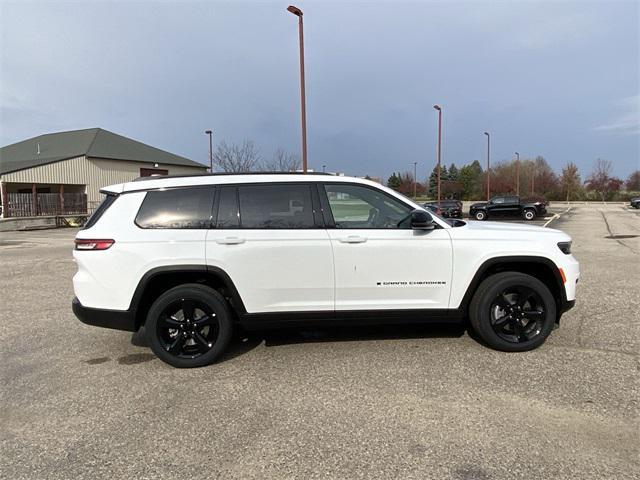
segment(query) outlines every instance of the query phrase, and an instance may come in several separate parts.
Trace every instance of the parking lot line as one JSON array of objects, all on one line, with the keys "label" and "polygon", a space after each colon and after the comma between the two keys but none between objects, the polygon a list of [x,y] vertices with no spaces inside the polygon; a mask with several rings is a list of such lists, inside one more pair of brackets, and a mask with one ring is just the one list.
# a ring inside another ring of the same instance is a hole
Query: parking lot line
[{"label": "parking lot line", "polygon": [[553,221],[559,218],[563,215],[569,212],[572,208],[572,206],[569,206],[565,211],[558,214],[559,213],[555,213],[543,226],[543,228],[545,228]]}]

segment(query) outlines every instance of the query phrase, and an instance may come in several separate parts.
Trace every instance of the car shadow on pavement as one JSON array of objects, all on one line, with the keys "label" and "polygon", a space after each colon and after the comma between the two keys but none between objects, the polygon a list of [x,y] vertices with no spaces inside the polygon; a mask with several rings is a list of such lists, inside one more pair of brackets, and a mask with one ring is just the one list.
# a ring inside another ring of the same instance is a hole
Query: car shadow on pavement
[{"label": "car shadow on pavement", "polygon": [[291,328],[258,332],[251,332],[246,334],[249,339],[259,339],[268,347],[293,344],[331,342],[377,341],[384,340],[430,338],[452,338],[461,337],[465,332],[465,326],[460,324],[434,324],[422,325],[411,324],[407,325],[386,325],[343,327],[338,326],[317,328]]},{"label": "car shadow on pavement", "polygon": [[[289,345],[309,343],[354,342],[408,339],[443,338],[458,338],[464,335],[467,330],[465,324],[407,324],[403,325],[339,326],[311,328],[292,327],[259,331],[241,332],[236,333],[223,355],[214,363],[222,363],[243,355],[261,345],[268,348]],[[131,343],[136,346],[148,348],[143,329],[131,335]]]}]

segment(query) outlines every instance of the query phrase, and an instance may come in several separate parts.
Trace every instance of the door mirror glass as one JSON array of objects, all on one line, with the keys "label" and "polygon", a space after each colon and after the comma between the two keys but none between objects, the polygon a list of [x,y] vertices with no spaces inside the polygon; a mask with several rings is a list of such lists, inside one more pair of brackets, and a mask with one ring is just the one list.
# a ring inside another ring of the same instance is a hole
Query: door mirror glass
[{"label": "door mirror glass", "polygon": [[416,209],[411,212],[411,228],[417,230],[433,230],[435,227],[432,216],[428,212],[421,210]]}]

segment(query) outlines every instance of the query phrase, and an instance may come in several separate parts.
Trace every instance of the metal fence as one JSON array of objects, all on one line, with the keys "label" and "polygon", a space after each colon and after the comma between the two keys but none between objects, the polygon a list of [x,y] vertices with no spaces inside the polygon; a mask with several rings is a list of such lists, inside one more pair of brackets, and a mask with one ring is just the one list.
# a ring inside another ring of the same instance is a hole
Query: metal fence
[{"label": "metal fence", "polygon": [[82,215],[87,214],[87,195],[83,193],[63,193],[62,195],[58,193],[38,193],[34,196],[30,193],[7,193],[8,202],[7,217],[24,217],[45,216],[68,215]]}]

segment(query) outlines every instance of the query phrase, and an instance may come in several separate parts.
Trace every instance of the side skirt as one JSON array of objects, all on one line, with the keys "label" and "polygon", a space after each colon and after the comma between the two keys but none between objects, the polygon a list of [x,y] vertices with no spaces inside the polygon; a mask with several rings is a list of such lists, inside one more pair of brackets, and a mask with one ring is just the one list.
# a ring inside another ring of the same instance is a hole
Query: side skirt
[{"label": "side skirt", "polygon": [[248,313],[240,315],[239,322],[240,326],[248,330],[257,330],[298,326],[305,327],[345,326],[394,325],[425,323],[441,324],[446,323],[463,323],[465,316],[463,310],[455,309],[423,309],[419,310],[381,310],[339,311],[286,312],[264,313]]}]

